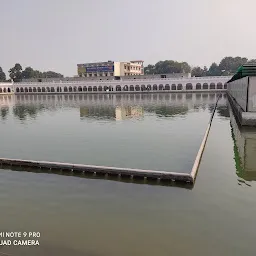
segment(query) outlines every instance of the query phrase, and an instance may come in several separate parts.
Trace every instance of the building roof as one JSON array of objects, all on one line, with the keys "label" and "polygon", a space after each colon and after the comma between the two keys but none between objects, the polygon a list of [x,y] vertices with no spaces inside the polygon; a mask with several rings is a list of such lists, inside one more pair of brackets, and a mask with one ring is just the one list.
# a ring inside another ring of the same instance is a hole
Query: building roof
[{"label": "building roof", "polygon": [[145,62],[142,60],[132,60],[134,61],[129,61],[132,62]]}]

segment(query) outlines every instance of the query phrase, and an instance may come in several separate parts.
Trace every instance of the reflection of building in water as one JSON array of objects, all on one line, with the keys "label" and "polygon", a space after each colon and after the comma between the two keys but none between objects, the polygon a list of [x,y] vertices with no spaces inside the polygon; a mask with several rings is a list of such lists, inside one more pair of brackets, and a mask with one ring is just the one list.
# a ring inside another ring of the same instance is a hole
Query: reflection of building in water
[{"label": "reflection of building in water", "polygon": [[230,117],[232,129],[232,134],[234,141],[234,153],[236,165],[237,173],[237,175],[245,180],[256,180],[256,163],[255,159],[256,155],[256,128],[248,127],[240,127],[237,122],[232,112],[231,107],[230,109]]},{"label": "reflection of building in water", "polygon": [[87,118],[89,117],[94,118],[111,119],[115,119],[115,107],[113,106],[93,106],[89,107],[80,107],[80,118]]},{"label": "reflection of building in water", "polygon": [[130,106],[126,107],[116,107],[115,114],[116,112],[116,120],[122,120],[133,117],[139,117],[143,116],[144,112],[142,107],[134,106]]},{"label": "reflection of building in water", "polygon": [[91,106],[89,107],[80,107],[80,117],[83,118],[89,117],[94,118],[111,119],[122,120],[131,117],[135,117],[142,116],[143,114],[143,108],[141,107],[130,106],[126,107],[103,106]]},{"label": "reflection of building in water", "polygon": [[[97,105],[100,106],[134,106],[151,107],[152,105],[163,106],[169,105],[170,106],[186,106],[190,109],[194,109],[195,106],[203,106],[206,104],[211,104],[215,105],[218,95],[214,93],[183,93],[149,94],[118,94],[114,95],[100,94],[75,94],[53,95],[17,95],[13,97],[13,104],[50,104],[56,106],[66,106],[70,107],[87,106],[89,107]],[[226,106],[226,94],[221,94],[221,98],[218,103],[218,107],[221,106]]]}]

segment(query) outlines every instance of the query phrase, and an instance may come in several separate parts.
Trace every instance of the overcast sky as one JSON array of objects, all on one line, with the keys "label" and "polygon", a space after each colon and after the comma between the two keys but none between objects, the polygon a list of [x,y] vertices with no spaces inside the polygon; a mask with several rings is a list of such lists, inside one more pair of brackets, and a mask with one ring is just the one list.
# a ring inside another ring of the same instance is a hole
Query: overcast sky
[{"label": "overcast sky", "polygon": [[167,59],[186,61],[191,65],[208,66],[213,62],[219,62],[223,56],[243,56],[256,59],[255,9],[256,11],[256,0],[120,0],[1,0],[0,17],[0,64],[6,73],[11,66],[18,62],[24,67],[31,66],[42,71],[51,70],[70,76],[76,75],[76,64],[81,63],[110,60],[123,61],[142,59],[147,64]]}]

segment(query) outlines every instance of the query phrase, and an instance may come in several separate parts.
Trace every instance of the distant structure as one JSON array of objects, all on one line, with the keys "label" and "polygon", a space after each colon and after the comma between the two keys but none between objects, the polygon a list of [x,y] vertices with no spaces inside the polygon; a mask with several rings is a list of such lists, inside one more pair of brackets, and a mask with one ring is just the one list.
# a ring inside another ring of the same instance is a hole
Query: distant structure
[{"label": "distant structure", "polygon": [[120,80],[125,81],[149,79],[172,79],[191,78],[191,74],[189,73],[173,73],[169,74],[152,74],[136,75],[116,76],[107,76],[97,77],[99,76],[93,77],[95,76],[89,77],[80,77],[77,75],[73,77],[55,78],[44,78],[38,79],[36,78],[24,79],[23,78],[21,82],[18,83],[36,83],[41,82],[39,83],[52,82],[94,82],[99,81],[97,82],[105,81],[109,81]]},{"label": "distant structure", "polygon": [[256,126],[256,64],[246,64],[238,68],[237,72],[227,83],[227,89],[231,105],[233,109],[235,115],[242,126]]},{"label": "distant structure", "polygon": [[112,76],[116,77],[127,76],[131,76],[144,75],[144,71],[143,62],[145,61],[139,60],[135,61],[123,62],[110,61],[104,62],[91,63],[77,64],[77,72],[79,77],[108,77]]}]

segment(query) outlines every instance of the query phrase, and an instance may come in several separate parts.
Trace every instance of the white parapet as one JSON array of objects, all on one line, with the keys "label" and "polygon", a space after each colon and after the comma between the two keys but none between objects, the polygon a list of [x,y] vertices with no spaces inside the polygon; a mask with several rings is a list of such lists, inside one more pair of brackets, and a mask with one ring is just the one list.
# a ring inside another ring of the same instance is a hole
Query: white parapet
[{"label": "white parapet", "polygon": [[0,82],[0,94],[10,94],[14,93],[15,89],[14,91],[14,83],[12,82]]},{"label": "white parapet", "polygon": [[123,80],[118,80],[106,81],[102,80],[86,81],[70,81],[48,82],[40,82],[14,83],[15,93],[19,94],[30,93],[98,93],[102,93],[106,92],[110,93],[129,92],[141,92],[145,91],[158,92],[187,91],[215,91],[226,90],[227,82],[231,77],[220,76],[220,77],[178,78],[163,78],[145,79]]},{"label": "white parapet", "polygon": [[231,95],[236,102],[241,107],[244,112],[256,112],[256,77],[245,77],[228,83],[227,89],[229,94]]}]

